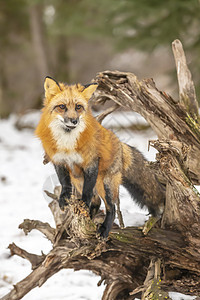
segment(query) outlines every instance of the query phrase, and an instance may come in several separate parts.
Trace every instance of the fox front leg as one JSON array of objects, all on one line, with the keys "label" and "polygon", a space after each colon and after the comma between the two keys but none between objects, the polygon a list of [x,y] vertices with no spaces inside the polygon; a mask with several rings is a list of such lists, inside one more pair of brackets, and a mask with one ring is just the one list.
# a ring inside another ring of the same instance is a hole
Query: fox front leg
[{"label": "fox front leg", "polygon": [[84,181],[82,195],[82,200],[89,208],[91,201],[91,200],[93,196],[93,190],[96,184],[98,173],[98,161],[97,161],[91,166],[90,166],[84,170]]},{"label": "fox front leg", "polygon": [[55,169],[61,185],[62,187],[62,188],[59,200],[59,205],[62,210],[64,209],[64,208],[67,204],[66,199],[70,199],[72,192],[72,188],[71,181],[70,177],[69,172],[64,166],[60,165],[54,165]]}]

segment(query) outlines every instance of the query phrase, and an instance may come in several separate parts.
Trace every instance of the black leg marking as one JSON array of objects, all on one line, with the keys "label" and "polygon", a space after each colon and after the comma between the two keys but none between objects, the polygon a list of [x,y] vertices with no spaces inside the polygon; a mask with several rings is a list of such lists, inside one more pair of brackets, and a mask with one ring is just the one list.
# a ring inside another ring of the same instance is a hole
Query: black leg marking
[{"label": "black leg marking", "polygon": [[66,205],[66,200],[64,199],[68,198],[69,199],[71,197],[72,191],[71,179],[70,178],[69,171],[64,166],[58,165],[54,165],[56,172],[62,187],[61,194],[59,200],[59,205],[61,209],[65,209],[64,208]]},{"label": "black leg marking", "polygon": [[103,223],[100,227],[99,230],[100,236],[103,238],[107,238],[110,230],[112,227],[115,217],[115,206],[113,202],[112,195],[111,190],[110,192],[109,186],[108,186],[104,184],[104,187],[106,195],[106,203],[107,201],[106,210],[106,215],[105,219]]},{"label": "black leg marking", "polygon": [[88,168],[85,170],[84,171],[84,182],[82,195],[82,199],[86,204],[89,207],[91,200],[93,196],[93,190],[95,186],[98,174],[98,162],[92,165],[94,166]]}]

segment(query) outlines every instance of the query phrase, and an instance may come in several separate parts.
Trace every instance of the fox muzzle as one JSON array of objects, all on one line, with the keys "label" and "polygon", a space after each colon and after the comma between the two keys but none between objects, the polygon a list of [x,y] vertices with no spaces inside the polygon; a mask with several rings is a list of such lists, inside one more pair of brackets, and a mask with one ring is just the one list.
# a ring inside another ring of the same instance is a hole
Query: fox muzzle
[{"label": "fox muzzle", "polygon": [[79,122],[79,118],[69,118],[65,117],[64,119],[64,123],[67,129],[72,130],[72,129],[76,128]]}]

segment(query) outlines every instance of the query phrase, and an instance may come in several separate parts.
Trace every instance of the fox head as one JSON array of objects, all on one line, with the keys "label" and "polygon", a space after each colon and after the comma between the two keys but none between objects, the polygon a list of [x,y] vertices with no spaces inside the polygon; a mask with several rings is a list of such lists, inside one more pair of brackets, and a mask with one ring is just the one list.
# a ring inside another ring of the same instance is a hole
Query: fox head
[{"label": "fox head", "polygon": [[92,83],[84,86],[80,84],[70,86],[59,83],[51,77],[46,77],[44,84],[45,94],[44,106],[44,110],[50,112],[52,123],[49,125],[56,127],[54,130],[59,127],[63,129],[65,132],[69,132],[73,131],[77,128],[83,128],[84,124],[84,117],[88,110],[88,102],[97,87],[97,83]]}]

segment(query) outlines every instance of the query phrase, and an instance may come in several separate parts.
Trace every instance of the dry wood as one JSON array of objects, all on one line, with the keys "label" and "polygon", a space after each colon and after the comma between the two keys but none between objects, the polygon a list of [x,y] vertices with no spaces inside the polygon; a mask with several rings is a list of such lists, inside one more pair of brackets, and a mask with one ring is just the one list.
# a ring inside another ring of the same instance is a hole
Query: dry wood
[{"label": "dry wood", "polygon": [[[25,252],[16,246],[12,248],[12,255],[16,254],[28,259],[32,264],[34,269],[30,275],[15,285],[14,289],[7,295],[2,298],[4,300],[20,299],[33,288],[37,286],[41,286],[47,279],[60,270],[64,268],[72,268],[76,270],[83,269],[88,269],[101,276],[107,286],[104,294],[103,299],[132,299],[128,293],[140,286],[145,286],[145,270],[148,266],[152,258],[160,256],[170,272],[171,269],[181,270],[184,274],[185,270],[193,274],[200,275],[200,261],[196,261],[196,253],[190,253],[187,243],[179,233],[174,232],[161,229],[152,229],[145,238],[140,230],[132,227],[124,229],[113,229],[107,242],[99,240],[95,236],[96,231],[94,223],[92,222],[81,204],[77,203],[75,207],[70,204],[66,210],[66,214],[72,216],[76,221],[77,226],[72,225],[68,231],[72,236],[72,238],[63,235],[54,245],[49,254],[40,256],[35,256]],[[166,279],[160,283],[160,287],[166,283],[168,269],[165,266],[165,275]],[[27,222],[26,228],[30,225],[30,231],[33,226],[33,222]],[[188,291],[191,286],[184,284],[184,291]],[[156,279],[160,277],[161,271],[157,271]],[[69,220],[66,219],[64,226],[69,226]],[[81,235],[77,236],[80,230],[81,225]],[[57,204],[58,214],[60,210]],[[170,280],[170,284],[173,284],[173,280]],[[151,283],[149,278],[148,283]]]},{"label": "dry wood", "polygon": [[173,51],[176,64],[178,82],[179,86],[179,99],[180,101],[183,105],[186,111],[188,111],[195,119],[199,117],[198,103],[196,97],[195,87],[193,82],[192,79],[191,73],[187,66],[186,58],[184,52],[182,44],[179,40],[175,40],[172,44],[172,49]]},{"label": "dry wood", "polygon": [[[20,299],[33,288],[37,286],[41,286],[48,278],[63,268],[74,268],[75,270],[84,269],[93,270],[96,274],[100,275],[107,285],[103,299],[117,299],[117,295],[121,295],[119,299],[129,299],[129,292],[135,289],[139,286],[142,286],[145,279],[145,270],[148,266],[150,258],[155,257],[164,257],[164,263],[172,268],[183,270],[188,270],[188,275],[190,271],[198,276],[200,275],[200,261],[196,263],[196,258],[189,250],[182,236],[178,233],[161,229],[152,229],[147,237],[144,237],[141,231],[137,228],[113,229],[110,235],[110,239],[106,242],[99,240],[95,237],[95,226],[82,206],[76,203],[76,209],[70,204],[65,214],[73,216],[76,221],[70,228],[70,233],[74,238],[67,238],[63,236],[53,247],[49,254],[45,256],[35,256],[32,257],[16,246],[12,249],[12,253],[28,259],[34,267],[32,273],[23,280],[15,285],[14,289],[2,299]],[[26,229],[30,225],[30,231],[33,226],[33,222],[26,222]],[[68,226],[67,218],[63,227]],[[81,227],[82,234],[77,236]],[[185,290],[189,289],[189,286],[184,285]],[[58,202],[57,202],[57,208],[59,212]],[[37,257],[37,262],[33,262]]]},{"label": "dry wood", "polygon": [[184,146],[181,153],[180,148],[176,148],[177,142],[170,141],[170,142],[155,141],[151,141],[151,143],[160,153],[158,157],[162,171],[168,179],[167,182],[165,211],[163,215],[162,222],[163,227],[169,227],[181,231],[185,231],[185,234],[189,236],[199,236],[200,212],[200,201],[199,194],[193,186],[189,180],[186,175],[186,171],[184,167]]},{"label": "dry wood", "polygon": [[[16,254],[31,261],[33,272],[20,282],[16,284],[11,292],[4,296],[1,300],[19,300],[32,289],[37,286],[41,286],[48,278],[63,268],[71,268],[75,270],[84,269],[91,270],[102,278],[99,283],[105,282],[105,289],[102,300],[121,299],[133,299],[137,296],[143,299],[167,299],[169,290],[195,295],[200,295],[200,233],[199,229],[200,217],[200,198],[192,183],[200,183],[200,127],[196,112],[194,117],[194,102],[196,109],[195,97],[191,97],[187,88],[183,92],[188,95],[188,110],[184,111],[182,99],[177,102],[165,93],[158,90],[152,80],[145,80],[139,81],[134,74],[106,71],[98,75],[95,81],[99,82],[99,87],[95,95],[98,103],[112,100],[118,105],[138,112],[145,118],[160,138],[156,141],[150,141],[150,145],[158,149],[157,164],[148,167],[158,168],[158,178],[166,184],[166,201],[165,210],[162,218],[145,237],[140,228],[129,227],[122,229],[114,226],[107,241],[100,240],[96,235],[97,225],[102,218],[102,213],[97,214],[94,220],[90,219],[88,211],[84,204],[74,198],[68,204],[65,211],[61,212],[58,203],[59,189],[57,188],[54,195],[49,194],[54,199],[49,205],[55,221],[55,228],[50,227],[48,223],[27,220],[19,226],[27,233],[34,229],[42,232],[52,241],[52,250],[46,255],[38,256],[27,252],[13,244],[9,246],[12,255]],[[115,108],[113,107],[100,116],[100,121]],[[186,83],[179,83],[180,88],[186,86]],[[191,88],[191,79],[189,75],[188,80]]]},{"label": "dry wood", "polygon": [[139,81],[135,75],[131,73],[127,73],[106,71],[105,72],[99,73],[96,79],[100,87],[96,90],[95,95],[97,99],[102,98],[102,93],[104,99],[111,100],[115,102],[123,107],[128,108],[140,114],[145,118],[157,135],[159,139],[174,140],[183,143],[188,152],[186,156],[185,166],[188,171],[188,178],[195,184],[200,184],[200,144],[199,140],[200,136],[200,125],[178,104],[167,94],[158,90],[153,81],[150,79]]},{"label": "dry wood", "polygon": [[161,270],[161,261],[160,259],[154,260],[156,259],[152,259],[149,266],[146,278],[144,282],[143,288],[142,291],[143,291],[142,298],[141,300],[152,299],[162,300],[165,299],[172,299],[170,298],[169,298],[168,293],[164,292],[160,289],[160,285],[161,279],[160,280]]},{"label": "dry wood", "polygon": [[45,256],[42,252],[42,255],[38,255],[32,254],[19,247],[14,244],[16,243],[13,243],[8,246],[8,247],[10,250],[12,256],[15,255],[17,255],[23,258],[28,260],[31,264],[32,265],[32,269],[35,269],[45,258]]},{"label": "dry wood", "polygon": [[48,239],[52,242],[54,241],[55,229],[51,227],[48,223],[44,223],[40,221],[25,219],[23,223],[19,225],[19,228],[23,230],[26,235],[31,231],[34,229],[36,229],[43,233],[47,238]]},{"label": "dry wood", "polygon": [[106,116],[118,109],[120,106],[117,104],[113,106],[108,108],[108,109],[103,112],[96,117],[96,118],[99,123],[103,123],[102,122]]}]

